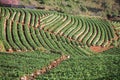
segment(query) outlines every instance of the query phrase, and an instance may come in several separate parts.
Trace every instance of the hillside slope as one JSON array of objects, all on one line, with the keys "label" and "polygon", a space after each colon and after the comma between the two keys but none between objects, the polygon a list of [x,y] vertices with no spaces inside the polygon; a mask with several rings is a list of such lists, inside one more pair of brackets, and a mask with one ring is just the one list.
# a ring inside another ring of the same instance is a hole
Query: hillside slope
[{"label": "hillside slope", "polygon": [[[79,80],[86,80],[90,79],[95,80],[107,79],[114,80],[119,80],[120,78],[119,76],[120,72],[119,73],[120,67],[119,69],[120,61],[120,50],[119,45],[120,47],[119,23],[115,23],[99,17],[79,16],[75,16],[63,13],[59,13],[54,11],[50,11],[35,9],[24,9],[18,8],[0,7],[0,64],[0,79],[3,80],[8,80],[12,79],[14,80],[18,79],[25,80],[31,80],[35,79],[39,80],[43,79],[48,80],[62,80],[69,80],[67,79],[72,80],[74,79]],[[28,79],[28,77],[32,78],[34,79]],[[57,57],[62,56],[59,58]],[[67,56],[64,55],[69,55]]]},{"label": "hillside slope", "polygon": [[44,8],[47,10],[50,10],[62,12],[76,15],[82,15],[80,14],[84,15],[99,16],[107,17],[105,16],[108,14],[117,16],[120,15],[120,1],[118,0],[96,0],[98,1],[92,0],[64,0],[60,1],[56,0],[33,0],[27,1],[29,0],[22,0],[21,3],[21,4],[25,5],[27,4],[28,6],[31,5]]},{"label": "hillside slope", "polygon": [[0,20],[1,28],[1,37],[0,39],[2,40],[7,51],[11,52],[12,51],[19,51],[24,50],[22,51],[31,50],[36,50],[40,48],[42,46],[48,49],[52,49],[60,51],[68,51],[67,49],[68,45],[70,48],[75,48],[78,50],[77,51],[73,49],[73,51],[78,52],[82,50],[84,53],[85,46],[88,47],[93,47],[91,46],[100,47],[105,47],[109,48],[112,47],[113,40],[114,41],[118,39],[113,28],[112,24],[108,21],[100,18],[79,16],[75,16],[53,12],[45,11],[20,9],[18,8],[7,8],[1,7],[1,16]]}]

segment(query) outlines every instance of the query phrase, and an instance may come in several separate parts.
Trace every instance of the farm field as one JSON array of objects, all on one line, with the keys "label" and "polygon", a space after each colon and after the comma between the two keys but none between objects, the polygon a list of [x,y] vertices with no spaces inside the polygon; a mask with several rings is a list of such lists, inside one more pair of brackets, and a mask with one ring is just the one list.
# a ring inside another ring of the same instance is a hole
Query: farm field
[{"label": "farm field", "polygon": [[[91,56],[90,57],[86,56],[81,56],[78,54],[79,55],[70,54],[71,56],[71,58],[63,62],[57,67],[54,69],[49,71],[45,74],[37,77],[36,80],[69,80],[87,80],[100,80],[102,79],[119,80],[120,76],[119,68],[120,64],[120,49],[118,48],[114,48],[114,49],[106,51],[100,54]],[[33,52],[15,53],[12,54],[0,53],[0,79],[3,80],[19,80],[19,77],[23,76],[25,74],[29,74],[35,70],[45,66],[45,65],[50,64],[48,63],[58,57],[61,56],[55,53],[43,53],[39,51],[35,51]]]},{"label": "farm field", "polygon": [[0,80],[19,80],[20,78],[21,77],[26,74],[29,74],[36,70],[41,68],[48,64],[48,63],[56,58],[57,58],[61,55],[54,54],[44,53],[46,52],[42,53],[44,52],[34,51],[36,52],[32,52],[18,53],[9,54],[5,53],[0,53]]},{"label": "farm field", "polygon": [[[46,74],[41,76],[39,76],[35,79],[38,80],[44,79],[47,80],[55,80],[53,79],[58,80],[119,80],[120,78],[120,71],[119,73],[120,67],[119,69],[120,63],[120,58],[119,60],[120,54],[119,56],[120,52],[120,49],[119,48],[116,48],[109,50],[97,55],[91,56],[90,57],[86,56],[80,56],[76,55],[72,57],[69,60],[65,61],[59,66],[53,70],[52,70]],[[72,56],[72,54],[70,55]]]},{"label": "farm field", "polygon": [[[0,7],[0,79],[5,80],[34,80],[32,79],[41,80],[99,80],[103,79],[108,80],[119,80],[120,70],[119,65],[120,67],[120,58],[119,60],[120,54],[120,23],[118,22],[111,22],[108,20],[100,17],[80,16],[76,16],[63,13],[59,13],[54,11],[48,11],[33,9],[12,8],[4,7]],[[38,69],[38,73],[34,72]]]}]

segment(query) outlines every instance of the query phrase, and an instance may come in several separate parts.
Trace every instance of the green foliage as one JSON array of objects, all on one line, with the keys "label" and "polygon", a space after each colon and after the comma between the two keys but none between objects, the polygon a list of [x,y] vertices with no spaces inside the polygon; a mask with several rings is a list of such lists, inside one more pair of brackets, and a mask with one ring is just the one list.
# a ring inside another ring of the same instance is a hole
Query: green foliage
[{"label": "green foliage", "polygon": [[56,53],[47,54],[43,52],[37,51],[35,51],[33,52],[16,53],[9,54],[5,53],[0,53],[0,79],[3,80],[12,80],[10,79],[15,80],[19,80],[20,78],[21,77],[27,74],[30,74],[36,70],[41,69],[43,67],[47,66],[50,62],[59,57],[59,55],[55,54]]},{"label": "green foliage", "polygon": [[27,49],[25,47],[19,39],[20,39],[17,31],[17,26],[18,26],[16,22],[13,22],[12,26],[13,24],[12,28],[13,26],[13,28],[12,32],[14,43],[19,46],[19,49],[24,51],[25,50]]},{"label": "green foliage", "polygon": [[6,40],[5,36],[3,35],[5,35],[4,30],[4,25],[5,19],[6,18],[2,17],[0,19],[0,31],[1,29],[0,34],[0,41],[1,39],[3,43],[6,50],[10,49],[11,47],[7,41]]},{"label": "green foliage", "polygon": [[[95,79],[99,80],[100,79],[112,79],[119,80],[120,76],[119,78],[120,71],[119,73],[119,68],[120,62],[119,64],[120,58],[119,60],[120,54],[120,49],[118,48],[114,48],[99,54],[91,56],[82,56],[78,54],[74,55],[74,54],[75,53],[71,54],[71,58],[68,60],[63,62],[56,68],[50,71],[43,75],[37,77],[36,80],[44,79],[49,80],[51,80],[56,79],[54,80],[63,79],[67,79],[71,80],[76,79],[76,80],[78,79],[82,80],[91,79],[95,80]],[[12,54],[0,53],[0,63],[1,61],[0,68],[0,79],[4,80],[15,79],[15,80],[20,78],[21,76],[32,73],[34,71],[40,69],[45,66],[49,64],[50,62],[58,57],[59,57],[59,55],[55,53],[51,54],[46,54],[45,52],[35,51],[33,52],[15,53]]]},{"label": "green foliage", "polygon": [[119,48],[116,48],[106,51],[101,54],[96,55],[89,57],[82,56],[78,55],[71,55],[71,58],[69,60],[65,61],[59,66],[53,70],[52,70],[46,74],[41,76],[39,76],[35,79],[38,80],[43,79],[50,80],[54,80],[52,79],[56,80],[61,79],[66,80],[70,79],[68,80],[99,80],[103,79],[118,80],[120,79],[119,75],[120,73],[119,71],[120,67],[119,69],[120,62],[119,64],[120,58],[119,60],[120,54],[119,56],[120,52],[120,49]]},{"label": "green foliage", "polygon": [[19,39],[24,46],[29,50],[32,50],[31,46],[30,46],[26,40],[25,36],[23,32],[23,28],[21,24],[17,24],[19,25],[16,27],[18,27],[18,31]]},{"label": "green foliage", "polygon": [[12,21],[8,20],[6,22],[7,27],[6,28],[6,35],[7,35],[6,39],[9,43],[13,49],[14,50],[19,50],[19,48],[14,42],[13,38],[12,37],[12,33],[11,29],[12,25],[11,27],[11,22]]}]

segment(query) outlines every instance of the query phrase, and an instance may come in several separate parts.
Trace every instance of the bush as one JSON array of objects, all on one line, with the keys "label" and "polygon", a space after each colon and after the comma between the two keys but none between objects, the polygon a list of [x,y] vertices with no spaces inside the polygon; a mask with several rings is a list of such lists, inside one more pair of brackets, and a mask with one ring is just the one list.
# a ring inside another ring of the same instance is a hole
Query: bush
[{"label": "bush", "polygon": [[82,5],[80,5],[80,7],[81,11],[86,12],[88,11],[86,7]]}]

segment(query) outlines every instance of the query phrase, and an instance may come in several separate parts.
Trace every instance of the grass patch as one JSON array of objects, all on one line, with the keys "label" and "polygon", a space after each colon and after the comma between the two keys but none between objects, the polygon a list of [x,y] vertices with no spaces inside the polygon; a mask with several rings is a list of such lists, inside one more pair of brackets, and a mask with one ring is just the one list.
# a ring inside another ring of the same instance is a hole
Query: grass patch
[{"label": "grass patch", "polygon": [[55,54],[50,53],[52,54],[43,53],[39,51],[35,51],[33,52],[16,53],[10,54],[4,53],[0,53],[0,80],[19,80],[20,77],[24,75],[29,74],[33,72],[38,69],[40,69],[48,64],[52,61],[60,56],[60,55],[53,53]]},{"label": "grass patch", "polygon": [[119,73],[120,67],[120,48],[115,48],[110,50],[109,50],[97,55],[89,56],[90,57],[86,56],[87,57],[83,56],[79,56],[77,55],[73,57],[71,55],[71,59],[68,60],[63,62],[62,64],[53,70],[44,75],[40,76],[38,76],[36,80],[119,80],[120,78],[120,71]]}]

